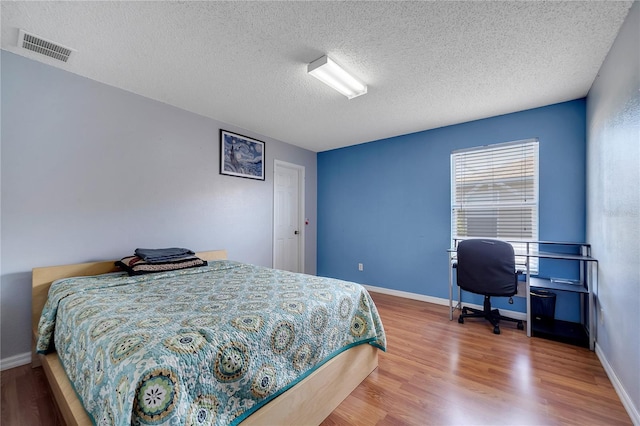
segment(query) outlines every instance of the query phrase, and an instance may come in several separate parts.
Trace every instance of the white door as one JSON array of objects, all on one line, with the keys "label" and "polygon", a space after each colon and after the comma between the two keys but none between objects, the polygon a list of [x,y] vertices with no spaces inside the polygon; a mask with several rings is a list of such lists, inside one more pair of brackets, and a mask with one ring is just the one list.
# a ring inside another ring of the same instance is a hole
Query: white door
[{"label": "white door", "polygon": [[295,272],[304,272],[304,237],[303,233],[304,213],[304,167],[276,160],[274,164],[274,231],[273,268]]}]

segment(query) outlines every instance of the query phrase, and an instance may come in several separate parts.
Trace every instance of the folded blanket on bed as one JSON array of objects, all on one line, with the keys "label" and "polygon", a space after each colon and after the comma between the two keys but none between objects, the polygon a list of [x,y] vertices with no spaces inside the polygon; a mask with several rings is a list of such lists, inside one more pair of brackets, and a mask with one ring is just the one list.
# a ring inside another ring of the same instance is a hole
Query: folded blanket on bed
[{"label": "folded blanket on bed", "polygon": [[196,254],[192,250],[184,248],[171,248],[153,249],[137,248],[135,251],[135,255],[148,262],[152,263],[161,262],[183,258]]}]

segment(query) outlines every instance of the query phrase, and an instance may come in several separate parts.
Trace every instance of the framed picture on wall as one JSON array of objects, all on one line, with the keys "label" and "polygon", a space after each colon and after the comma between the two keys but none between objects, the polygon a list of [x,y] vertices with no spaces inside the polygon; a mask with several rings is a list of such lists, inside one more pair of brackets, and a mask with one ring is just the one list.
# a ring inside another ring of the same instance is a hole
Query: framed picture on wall
[{"label": "framed picture on wall", "polygon": [[265,143],[245,136],[220,129],[220,157],[221,161],[220,166],[220,174],[246,178],[260,180],[265,180],[264,160],[265,150]]}]

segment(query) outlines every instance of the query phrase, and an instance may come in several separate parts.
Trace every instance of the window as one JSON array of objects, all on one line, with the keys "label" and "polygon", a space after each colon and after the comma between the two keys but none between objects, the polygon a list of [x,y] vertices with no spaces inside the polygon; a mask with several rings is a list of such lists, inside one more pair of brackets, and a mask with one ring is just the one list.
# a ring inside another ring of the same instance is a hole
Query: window
[{"label": "window", "polygon": [[[527,246],[516,242],[521,241],[538,241],[538,139],[530,139],[521,141],[511,142],[455,151],[451,155],[451,201],[452,239],[477,238],[495,238],[510,241],[517,252],[524,252]],[[531,270],[537,273],[537,260],[532,259]],[[517,264],[524,264],[524,257],[517,257]]]}]

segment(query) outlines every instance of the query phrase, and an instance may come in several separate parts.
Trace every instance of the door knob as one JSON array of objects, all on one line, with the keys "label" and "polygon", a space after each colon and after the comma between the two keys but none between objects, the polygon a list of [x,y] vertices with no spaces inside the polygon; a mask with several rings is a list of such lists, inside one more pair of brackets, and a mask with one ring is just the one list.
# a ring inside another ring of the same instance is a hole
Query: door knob
[{"label": "door knob", "polygon": [[296,229],[294,232],[295,235],[298,235],[299,233],[298,229],[297,231]]}]

